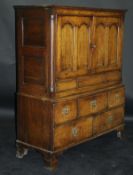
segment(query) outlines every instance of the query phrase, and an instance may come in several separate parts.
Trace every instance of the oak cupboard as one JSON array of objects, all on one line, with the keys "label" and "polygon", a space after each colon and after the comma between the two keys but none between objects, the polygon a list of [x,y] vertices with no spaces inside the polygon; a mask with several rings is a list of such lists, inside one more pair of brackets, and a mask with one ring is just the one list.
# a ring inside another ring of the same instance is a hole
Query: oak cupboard
[{"label": "oak cupboard", "polygon": [[56,168],[58,157],[62,151],[71,147],[109,132],[116,131],[119,138],[121,137],[124,126],[124,115],[125,93],[125,89],[122,83],[122,47],[125,10],[92,9],[90,8],[74,7],[52,6],[15,6],[16,22],[16,50],[17,54],[16,58],[17,62],[17,147],[17,157],[21,158],[28,153],[28,148],[34,148],[41,152],[44,157],[46,165],[51,168]]}]

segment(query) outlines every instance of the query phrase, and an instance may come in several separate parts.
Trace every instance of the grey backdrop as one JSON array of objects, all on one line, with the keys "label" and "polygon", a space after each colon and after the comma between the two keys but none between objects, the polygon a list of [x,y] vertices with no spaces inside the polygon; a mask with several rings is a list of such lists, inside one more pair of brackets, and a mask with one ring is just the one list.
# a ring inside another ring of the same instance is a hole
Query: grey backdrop
[{"label": "grey backdrop", "polygon": [[[133,104],[132,106],[133,98],[133,81],[132,83],[133,75],[133,61],[132,57],[133,53],[133,46],[132,42],[133,38],[133,1],[131,0],[65,0],[30,0],[0,0],[0,108],[1,114],[3,110],[5,112],[10,111],[10,113],[14,112],[14,96],[15,92],[16,82],[15,63],[16,65],[15,56],[15,21],[13,5],[22,5],[45,4],[57,4],[64,5],[79,6],[83,6],[103,8],[113,8],[128,9],[128,11],[126,15],[125,24],[124,44],[123,57],[123,81],[126,86],[126,94],[127,100],[126,104],[127,114],[131,116],[133,113]],[[11,115],[12,118],[15,115]]]}]

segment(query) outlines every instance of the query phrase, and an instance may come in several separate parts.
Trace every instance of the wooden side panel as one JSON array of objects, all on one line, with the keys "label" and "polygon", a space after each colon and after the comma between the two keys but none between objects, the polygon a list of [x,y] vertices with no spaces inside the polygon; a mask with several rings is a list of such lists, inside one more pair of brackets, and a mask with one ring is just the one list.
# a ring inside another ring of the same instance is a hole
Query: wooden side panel
[{"label": "wooden side panel", "polygon": [[48,72],[49,58],[50,36],[49,32],[50,26],[50,21],[49,21],[47,12],[45,10],[36,8],[37,9],[28,8],[30,9],[25,9],[21,8],[23,9],[16,9],[16,24],[17,38],[16,36],[17,42],[17,63],[18,67],[17,71],[18,79],[18,88],[19,92],[26,93],[33,95],[43,95],[48,93]]},{"label": "wooden side panel", "polygon": [[27,83],[36,83],[40,84],[38,83],[43,84],[44,82],[44,78],[43,73],[44,71],[42,66],[43,62],[42,58],[40,57],[25,56],[23,59],[24,59],[24,82]]},{"label": "wooden side panel", "polygon": [[31,18],[25,17],[24,16],[23,23],[23,31],[24,29],[23,38],[24,36],[23,41],[23,45],[26,46],[40,46],[44,47],[46,40],[44,43],[44,23],[45,25],[44,21],[45,22],[43,17],[35,17],[35,16]]},{"label": "wooden side panel", "polygon": [[18,96],[18,103],[17,108],[18,106],[17,123],[17,129],[18,133],[17,135],[17,139],[26,143],[36,146],[40,148],[47,149],[49,150],[50,148],[50,138],[52,121],[51,120],[51,114],[52,110],[51,106],[49,102],[43,102],[43,101],[27,97],[22,96]]}]

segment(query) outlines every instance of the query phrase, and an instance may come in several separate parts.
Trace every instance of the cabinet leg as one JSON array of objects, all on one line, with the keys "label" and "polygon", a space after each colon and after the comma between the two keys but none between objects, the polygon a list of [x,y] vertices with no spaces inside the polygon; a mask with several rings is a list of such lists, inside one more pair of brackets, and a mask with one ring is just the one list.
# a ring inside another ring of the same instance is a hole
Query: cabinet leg
[{"label": "cabinet leg", "polygon": [[43,153],[43,156],[46,169],[50,170],[51,171],[55,171],[57,167],[58,163],[58,155],[57,154]]},{"label": "cabinet leg", "polygon": [[16,157],[20,159],[21,159],[26,155],[28,154],[28,149],[23,146],[19,144],[17,144],[16,147]]},{"label": "cabinet leg", "polygon": [[125,139],[124,128],[120,128],[122,129],[118,129],[117,132],[117,137],[121,139]]}]

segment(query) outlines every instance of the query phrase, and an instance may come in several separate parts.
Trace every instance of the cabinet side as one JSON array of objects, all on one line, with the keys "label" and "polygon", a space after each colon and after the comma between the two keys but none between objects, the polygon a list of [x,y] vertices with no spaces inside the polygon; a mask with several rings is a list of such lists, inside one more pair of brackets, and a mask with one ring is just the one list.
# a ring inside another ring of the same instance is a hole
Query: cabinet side
[{"label": "cabinet side", "polygon": [[43,151],[50,151],[50,145],[51,140],[50,136],[51,130],[51,115],[52,107],[50,102],[46,100],[49,95],[48,87],[49,77],[49,67],[50,33],[50,25],[49,16],[45,8],[15,8],[16,22],[16,46],[17,78],[17,116],[16,114],[17,120],[17,143],[25,145],[31,147],[36,148]]}]

